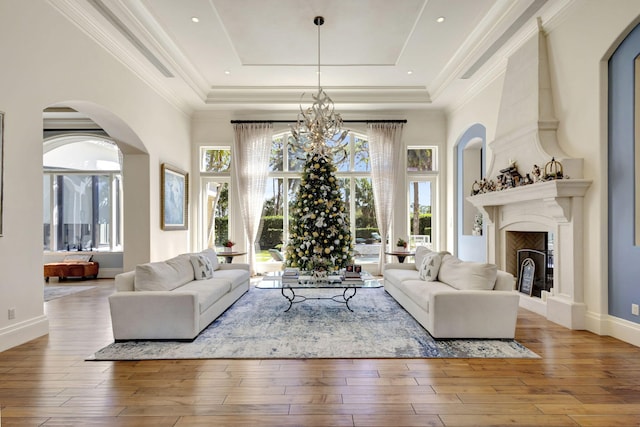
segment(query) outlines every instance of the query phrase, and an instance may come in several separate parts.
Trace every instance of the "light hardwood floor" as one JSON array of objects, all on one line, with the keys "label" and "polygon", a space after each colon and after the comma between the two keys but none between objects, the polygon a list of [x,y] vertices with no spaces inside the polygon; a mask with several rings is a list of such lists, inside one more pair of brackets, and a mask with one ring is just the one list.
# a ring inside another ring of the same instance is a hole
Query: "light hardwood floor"
[{"label": "light hardwood floor", "polygon": [[211,360],[112,362],[86,362],[85,358],[112,341],[107,296],[114,291],[112,279],[77,283],[98,285],[95,289],[45,303],[45,311],[50,321],[50,335],[0,353],[0,398],[2,427],[18,425],[147,426],[464,426],[506,425],[555,426],[640,426],[640,349],[609,337],[600,337],[584,331],[570,331],[522,309],[518,318],[517,339],[543,358],[534,360],[514,359],[304,360]]}]

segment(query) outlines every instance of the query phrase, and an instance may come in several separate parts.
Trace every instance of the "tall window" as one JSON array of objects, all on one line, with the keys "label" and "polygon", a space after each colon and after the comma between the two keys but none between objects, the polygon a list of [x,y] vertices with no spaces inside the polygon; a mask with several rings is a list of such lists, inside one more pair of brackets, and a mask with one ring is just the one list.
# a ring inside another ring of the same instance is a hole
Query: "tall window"
[{"label": "tall window", "polygon": [[412,146],[407,149],[407,172],[409,185],[407,198],[409,216],[407,226],[410,246],[413,250],[416,246],[424,246],[431,247],[433,239],[432,216],[435,198],[434,193],[437,175],[436,147],[428,147]]},{"label": "tall window", "polygon": [[202,238],[204,248],[211,248],[222,247],[224,242],[229,238],[229,212],[229,193],[231,158],[231,151],[230,146],[224,147],[202,147],[200,154],[200,170],[202,178],[202,204],[204,208],[202,212],[201,229],[205,232]]},{"label": "tall window", "polygon": [[[377,262],[381,242],[375,212],[371,175],[368,141],[364,135],[351,131],[343,148],[335,151],[334,159],[343,199],[350,218],[351,230],[355,246],[355,259],[357,263]],[[290,132],[282,132],[274,135],[263,209],[255,249],[257,262],[268,262],[274,258],[273,250],[280,251],[288,239],[289,212],[296,201],[305,154],[295,142]],[[201,147],[200,156],[202,199],[201,228],[203,232],[203,246],[220,247],[229,236],[230,220],[233,216],[229,206],[230,169],[232,152],[229,146]],[[431,245],[433,233],[431,215],[434,210],[435,191],[438,171],[436,146],[410,146],[406,152],[407,174],[409,185],[407,196],[409,216],[405,233],[410,236],[411,245]]]},{"label": "tall window", "polygon": [[[289,132],[274,135],[271,155],[269,179],[265,193],[265,201],[258,236],[258,245],[256,245],[256,258],[258,262],[271,260],[270,249],[281,250],[288,238],[288,225],[290,208],[295,201],[300,183],[300,177],[305,158],[305,153],[296,144]],[[364,246],[379,244],[375,237],[379,234],[375,217],[371,178],[368,142],[364,136],[351,132],[347,138],[344,147],[335,151],[334,160],[337,170],[337,178],[341,180],[342,195],[350,216],[351,230],[356,242]],[[356,251],[357,262],[377,261],[377,248],[372,248],[362,254]]]},{"label": "tall window", "polygon": [[122,250],[122,186],[120,153],[116,144],[107,138],[88,135],[74,135],[51,138],[45,141],[43,160],[43,244],[44,250],[58,251],[63,250],[109,251]]}]

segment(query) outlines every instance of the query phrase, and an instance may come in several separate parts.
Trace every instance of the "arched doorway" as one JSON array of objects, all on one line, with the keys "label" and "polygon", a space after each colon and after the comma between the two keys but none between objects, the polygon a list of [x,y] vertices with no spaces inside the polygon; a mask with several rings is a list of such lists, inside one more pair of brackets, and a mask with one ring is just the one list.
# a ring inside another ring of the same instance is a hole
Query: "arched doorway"
[{"label": "arched doorway", "polygon": [[456,148],[456,204],[457,208],[456,219],[456,254],[461,259],[471,261],[486,262],[486,238],[482,230],[481,216],[477,208],[467,201],[466,197],[470,195],[474,182],[483,178],[485,173],[486,129],[482,124],[474,124],[465,131],[458,141]]},{"label": "arched doorway", "polygon": [[[45,132],[53,130],[47,123],[46,117],[48,112],[55,112],[64,122],[64,112],[68,112],[71,117],[78,115],[87,119],[83,123],[93,122],[103,133],[116,143],[122,154],[122,225],[123,271],[132,270],[137,264],[148,262],[150,258],[150,171],[149,156],[143,142],[124,121],[100,105],[84,101],[68,101],[57,103],[44,110],[44,121],[43,128]],[[68,125],[64,132],[69,132]],[[73,119],[66,122],[73,123]]]}]

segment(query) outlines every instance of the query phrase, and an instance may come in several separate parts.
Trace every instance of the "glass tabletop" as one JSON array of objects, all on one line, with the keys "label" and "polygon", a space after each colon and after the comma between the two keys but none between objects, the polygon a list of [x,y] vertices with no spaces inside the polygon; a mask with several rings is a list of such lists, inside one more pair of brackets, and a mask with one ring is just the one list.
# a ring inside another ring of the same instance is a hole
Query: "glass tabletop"
[{"label": "glass tabletop", "polygon": [[347,287],[364,288],[373,288],[382,287],[382,283],[367,272],[362,272],[359,280],[345,280],[341,275],[330,275],[325,278],[316,278],[308,273],[302,272],[297,279],[283,279],[281,270],[280,272],[271,273],[265,276],[261,281],[256,284],[256,288],[265,289],[300,288],[343,288]]}]

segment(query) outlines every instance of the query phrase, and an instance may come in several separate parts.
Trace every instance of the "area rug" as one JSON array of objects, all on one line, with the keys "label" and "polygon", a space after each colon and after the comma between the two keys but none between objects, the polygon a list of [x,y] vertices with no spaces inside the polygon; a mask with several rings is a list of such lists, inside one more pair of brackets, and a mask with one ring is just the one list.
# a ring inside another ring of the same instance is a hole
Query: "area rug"
[{"label": "area rug", "polygon": [[44,300],[45,302],[70,295],[92,289],[96,286],[79,286],[74,285],[64,286],[56,286],[44,285]]},{"label": "area rug", "polygon": [[[540,357],[514,340],[436,340],[381,288],[360,289],[349,303],[354,312],[349,311],[344,304],[328,300],[309,300],[296,304],[287,312],[288,303],[278,290],[250,288],[252,289],[209,326],[192,342],[152,341],[130,341],[114,343],[98,351],[86,360],[115,360],[247,358],[256,359],[279,358],[535,358]],[[315,289],[304,292],[308,296],[331,296],[336,290]]]}]

